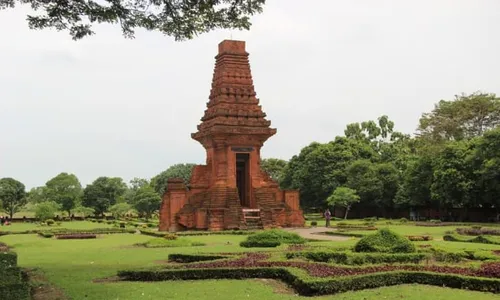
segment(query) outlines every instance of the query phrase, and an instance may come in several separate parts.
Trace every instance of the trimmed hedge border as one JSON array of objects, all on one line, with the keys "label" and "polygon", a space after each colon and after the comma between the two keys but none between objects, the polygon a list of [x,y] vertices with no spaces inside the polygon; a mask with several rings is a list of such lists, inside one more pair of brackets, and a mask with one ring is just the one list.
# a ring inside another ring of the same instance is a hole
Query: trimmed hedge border
[{"label": "trimmed hedge border", "polygon": [[26,273],[17,266],[17,253],[8,251],[6,252],[0,252],[0,295],[1,299],[18,300],[27,300],[31,299],[30,291],[30,287],[28,281],[28,277]]},{"label": "trimmed hedge border", "polygon": [[330,231],[326,231],[328,232],[324,232],[324,234],[329,235],[338,236],[353,237],[357,238],[361,238],[367,235],[368,234],[363,234],[348,232]]},{"label": "trimmed hedge border", "polygon": [[319,252],[306,251],[302,252],[290,252],[286,253],[286,259],[303,258],[317,262],[329,262],[338,264],[353,265],[373,264],[390,263],[419,263],[427,259],[431,258],[432,255],[427,253],[405,253],[397,254],[375,253],[360,253],[338,252]]},{"label": "trimmed hedge border", "polygon": [[38,234],[42,233],[65,234],[78,233],[97,234],[111,234],[130,233],[134,233],[137,231],[134,229],[112,228],[106,228],[84,229],[67,229],[61,228],[55,229],[43,228],[45,229],[40,229],[21,231],[0,231],[0,236],[4,235],[19,234]]},{"label": "trimmed hedge border", "polygon": [[445,241],[458,242],[463,242],[476,243],[489,244],[500,245],[500,242],[494,241],[485,236],[480,235],[471,239],[468,239],[464,237],[457,235],[448,234],[443,236],[443,240]]},{"label": "trimmed hedge border", "polygon": [[169,254],[168,256],[168,260],[173,262],[182,263],[189,263],[194,262],[209,261],[228,258],[228,256],[219,255],[215,255],[191,254]]},{"label": "trimmed hedge border", "polygon": [[220,268],[216,269],[178,269],[147,271],[119,271],[118,275],[122,280],[131,281],[150,281],[183,280],[226,279],[237,279],[260,278],[279,279],[293,287],[302,296],[313,296],[331,294],[342,292],[405,284],[422,284],[479,291],[496,293],[500,293],[500,280],[496,279],[471,277],[449,274],[442,274],[427,272],[421,272],[401,271],[342,277],[313,279],[299,270],[291,268],[245,268],[241,269],[229,268]]},{"label": "trimmed hedge border", "polygon": [[[196,236],[217,235],[250,235],[255,233],[259,231],[254,231],[232,230],[228,230],[226,231],[194,231],[176,232],[174,233],[178,236]],[[157,231],[153,231],[149,230],[139,229],[139,232],[142,234],[157,237],[163,237],[170,232]]]},{"label": "trimmed hedge border", "polygon": [[55,235],[56,239],[96,239],[97,235],[96,234],[80,233],[77,233],[73,234],[57,234]]}]

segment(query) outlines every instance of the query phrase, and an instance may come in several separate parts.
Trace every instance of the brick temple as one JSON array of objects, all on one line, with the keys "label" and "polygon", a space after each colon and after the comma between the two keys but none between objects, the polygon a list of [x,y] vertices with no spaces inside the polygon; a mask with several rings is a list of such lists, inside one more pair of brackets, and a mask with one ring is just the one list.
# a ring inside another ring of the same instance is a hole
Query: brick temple
[{"label": "brick temple", "polygon": [[276,182],[260,168],[260,150],[266,140],[276,133],[276,129],[270,127],[271,122],[266,119],[266,115],[262,110],[255,92],[247,53],[244,41],[224,40],[219,44],[208,104],[197,132],[192,134],[192,138],[199,142],[206,150],[206,165],[198,165],[194,167],[188,190],[182,179],[169,179],[160,210],[159,231],[248,229],[281,227],[304,226],[303,214],[299,206],[299,194],[297,190],[281,190]]}]

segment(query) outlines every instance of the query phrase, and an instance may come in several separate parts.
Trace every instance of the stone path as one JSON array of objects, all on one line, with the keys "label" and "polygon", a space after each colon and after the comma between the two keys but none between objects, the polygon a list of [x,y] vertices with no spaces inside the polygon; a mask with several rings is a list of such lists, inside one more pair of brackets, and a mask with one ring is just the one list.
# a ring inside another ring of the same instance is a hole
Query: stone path
[{"label": "stone path", "polygon": [[333,229],[332,228],[320,227],[312,227],[310,228],[290,228],[285,230],[287,230],[296,233],[305,238],[310,239],[320,240],[331,241],[343,241],[348,240],[351,238],[350,237],[327,235],[320,234],[320,233],[328,231],[333,231]]}]

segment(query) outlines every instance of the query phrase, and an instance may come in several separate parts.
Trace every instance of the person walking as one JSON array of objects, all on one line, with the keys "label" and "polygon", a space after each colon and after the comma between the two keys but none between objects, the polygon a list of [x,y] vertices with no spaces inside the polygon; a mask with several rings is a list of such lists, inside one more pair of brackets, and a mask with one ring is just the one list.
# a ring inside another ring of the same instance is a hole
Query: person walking
[{"label": "person walking", "polygon": [[330,226],[331,212],[330,213],[329,209],[326,209],[325,213],[324,211],[324,215],[326,222],[326,227],[329,227]]}]

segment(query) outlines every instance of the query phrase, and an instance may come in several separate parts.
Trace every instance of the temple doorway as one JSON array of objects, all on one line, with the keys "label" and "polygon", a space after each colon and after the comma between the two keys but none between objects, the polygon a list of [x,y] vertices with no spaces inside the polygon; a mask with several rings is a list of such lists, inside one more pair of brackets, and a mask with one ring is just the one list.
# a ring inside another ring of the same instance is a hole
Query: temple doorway
[{"label": "temple doorway", "polygon": [[249,181],[250,177],[249,170],[249,153],[236,153],[236,182],[238,190],[240,201],[241,206],[246,208],[250,207],[249,198],[250,193],[249,188],[250,186]]}]

